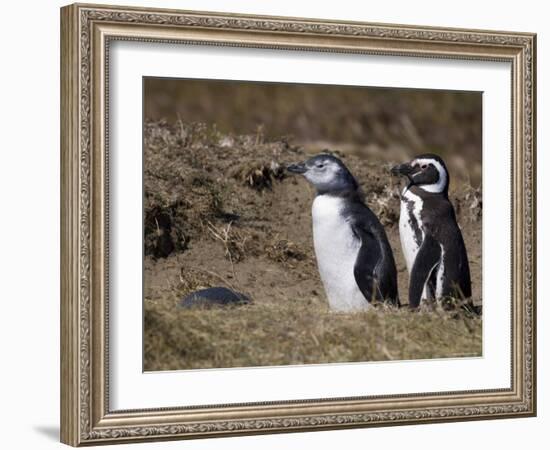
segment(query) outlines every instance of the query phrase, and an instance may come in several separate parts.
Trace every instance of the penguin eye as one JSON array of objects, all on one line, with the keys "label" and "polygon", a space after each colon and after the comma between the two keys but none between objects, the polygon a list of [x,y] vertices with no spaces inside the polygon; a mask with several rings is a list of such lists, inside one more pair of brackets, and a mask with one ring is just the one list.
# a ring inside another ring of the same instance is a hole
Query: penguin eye
[{"label": "penguin eye", "polygon": [[318,163],[317,166],[317,168],[324,168],[325,164],[323,163]]},{"label": "penguin eye", "polygon": [[421,169],[424,170],[429,166],[427,164],[423,164],[422,166],[421,164]]}]

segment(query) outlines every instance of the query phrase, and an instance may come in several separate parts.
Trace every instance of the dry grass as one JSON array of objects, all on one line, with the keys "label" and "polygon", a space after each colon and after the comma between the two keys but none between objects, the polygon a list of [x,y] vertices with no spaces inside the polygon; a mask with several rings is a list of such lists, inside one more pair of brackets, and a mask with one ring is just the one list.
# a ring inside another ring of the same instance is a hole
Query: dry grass
[{"label": "dry grass", "polygon": [[[157,119],[166,118],[174,122],[181,117],[187,122],[215,123],[219,131],[225,134],[250,135],[254,143],[261,143],[265,136],[270,140],[280,136],[293,136],[296,141],[302,143],[318,142],[321,150],[327,142],[345,146],[356,147],[358,151],[373,146],[382,150],[381,155],[391,146],[414,153],[431,152],[466,156],[468,163],[468,169],[476,179],[474,185],[479,181],[480,173],[475,173],[473,165],[481,166],[481,94],[477,92],[403,89],[392,89],[346,86],[308,85],[279,83],[232,82],[213,80],[174,80],[147,78],[145,82],[145,117]],[[194,129],[186,135],[189,141],[197,135]]]},{"label": "dry grass", "polygon": [[413,359],[427,359],[443,357],[481,355],[482,319],[461,313],[446,312],[440,309],[412,312],[408,310],[379,307],[366,312],[347,314],[331,313],[321,301],[313,299],[288,299],[284,302],[255,304],[229,308],[181,310],[166,302],[145,302],[145,366],[147,370],[161,370],[238,367]]}]

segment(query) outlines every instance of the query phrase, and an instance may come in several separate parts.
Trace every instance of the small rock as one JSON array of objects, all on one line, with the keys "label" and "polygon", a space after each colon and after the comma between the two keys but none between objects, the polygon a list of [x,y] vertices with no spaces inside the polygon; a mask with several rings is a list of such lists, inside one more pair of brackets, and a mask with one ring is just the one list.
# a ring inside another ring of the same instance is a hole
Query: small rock
[{"label": "small rock", "polygon": [[202,289],[189,294],[178,303],[178,307],[183,308],[209,308],[215,306],[227,306],[247,304],[251,302],[251,298],[246,295],[224,287],[212,287],[210,288]]}]

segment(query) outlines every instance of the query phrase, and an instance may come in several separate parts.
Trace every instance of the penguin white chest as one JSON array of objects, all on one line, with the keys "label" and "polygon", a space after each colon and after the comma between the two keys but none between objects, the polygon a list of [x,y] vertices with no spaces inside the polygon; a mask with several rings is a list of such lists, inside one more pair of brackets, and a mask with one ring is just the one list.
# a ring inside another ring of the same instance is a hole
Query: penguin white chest
[{"label": "penguin white chest", "polygon": [[361,243],[354,235],[350,225],[341,214],[344,206],[344,199],[335,196],[325,195],[318,195],[313,202],[312,211],[314,246],[318,267],[331,310],[344,312],[365,309],[370,306],[357,285],[354,274],[354,268]]},{"label": "penguin white chest", "polygon": [[419,249],[423,241],[423,234],[420,214],[423,204],[422,199],[408,190],[405,190],[402,195],[399,224],[400,238],[402,247],[406,262],[408,272],[410,273]]}]

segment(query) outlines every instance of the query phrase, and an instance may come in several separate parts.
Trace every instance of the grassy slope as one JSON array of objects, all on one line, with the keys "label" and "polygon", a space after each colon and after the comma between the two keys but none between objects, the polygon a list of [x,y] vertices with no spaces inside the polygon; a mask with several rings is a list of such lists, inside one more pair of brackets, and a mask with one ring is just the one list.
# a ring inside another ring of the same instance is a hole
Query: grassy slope
[{"label": "grassy slope", "polygon": [[146,370],[162,370],[196,368],[214,368],[388,360],[421,359],[481,355],[481,319],[467,317],[464,313],[454,314],[440,310],[413,313],[405,309],[378,308],[365,312],[349,314],[331,313],[318,300],[288,299],[290,301],[224,309],[200,310],[176,310],[168,302],[146,303],[145,326],[146,331],[145,344]]},{"label": "grassy slope", "polygon": [[145,117],[175,121],[180,117],[187,122],[215,123],[223,133],[250,134],[261,128],[270,138],[293,135],[295,142],[308,143],[325,141],[343,146],[363,148],[372,145],[385,147],[398,146],[415,154],[428,151],[439,153],[444,157],[459,155],[466,158],[470,175],[476,186],[480,179],[481,148],[481,93],[432,90],[370,88],[351,86],[305,85],[280,83],[222,82],[215,80],[177,80],[148,78],[145,82]]},{"label": "grassy slope", "polygon": [[[149,122],[145,129],[145,296],[144,353],[146,370],[229,367],[428,358],[481,354],[482,319],[436,309],[412,313],[407,310],[379,308],[365,313],[337,314],[328,311],[316,267],[311,241],[310,208],[312,193],[303,180],[284,176],[280,169],[284,164],[308,157],[304,150],[283,141],[264,142],[263,136],[232,136],[219,133],[214,129],[194,124]],[[378,163],[350,155],[344,159],[361,182],[369,204],[385,225],[398,265],[401,301],[406,304],[407,276],[399,244],[397,225],[399,203],[398,186]],[[462,180],[455,179],[451,196],[457,210],[469,252],[477,303],[481,294],[481,214],[480,193]],[[238,308],[206,310],[178,310],[175,304],[185,295],[199,287],[228,285],[252,296],[255,304]]]}]

